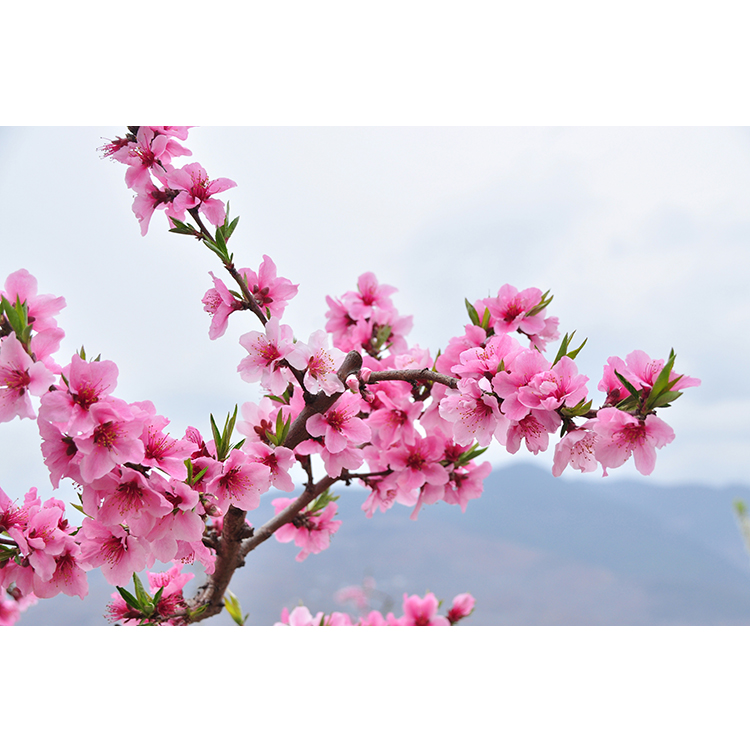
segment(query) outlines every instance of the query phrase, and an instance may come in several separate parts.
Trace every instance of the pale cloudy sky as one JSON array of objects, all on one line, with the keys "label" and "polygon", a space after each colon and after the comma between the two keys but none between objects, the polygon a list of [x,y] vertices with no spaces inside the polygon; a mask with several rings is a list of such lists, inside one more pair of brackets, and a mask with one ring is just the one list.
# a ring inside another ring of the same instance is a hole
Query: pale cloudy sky
[{"label": "pale cloudy sky", "polygon": [[[300,289],[284,317],[300,339],[325,326],[325,295],[342,295],[367,269],[399,289],[394,299],[401,313],[415,316],[410,341],[436,352],[467,323],[463,300],[495,294],[502,284],[553,290],[550,313],[559,316],[561,332],[576,330],[590,340],[577,360],[595,395],[605,358],[641,349],[660,359],[676,348],[676,371],[703,379],[662,415],[676,429],[676,440],[660,452],[652,481],[667,483],[698,481],[715,485],[748,481],[750,402],[743,387],[750,360],[747,344],[750,225],[750,130],[739,128],[286,127],[204,128],[191,130],[187,144],[212,177],[231,177],[239,187],[224,194],[241,220],[232,245],[238,264],[256,267],[265,252]],[[21,266],[39,278],[40,291],[65,296],[68,305],[59,319],[67,334],[59,359],[66,360],[79,345],[119,364],[118,396],[130,401],[150,399],[180,434],[188,424],[207,430],[209,411],[220,416],[257,393],[235,373],[244,352],[237,339],[253,321],[234,316],[224,339],[208,341],[208,317],[199,302],[219,264],[208,250],[187,238],[167,234],[164,216],[155,214],[148,236],[141,238],[121,165],[101,159],[96,147],[124,133],[125,127],[4,129],[0,130],[0,218],[4,231],[0,281]],[[33,423],[15,421],[2,428],[1,486],[16,497],[32,484],[48,488]],[[490,454],[495,464],[522,459],[550,467],[553,454],[507,456],[499,447]],[[611,474],[623,477],[639,476],[628,466]]]}]

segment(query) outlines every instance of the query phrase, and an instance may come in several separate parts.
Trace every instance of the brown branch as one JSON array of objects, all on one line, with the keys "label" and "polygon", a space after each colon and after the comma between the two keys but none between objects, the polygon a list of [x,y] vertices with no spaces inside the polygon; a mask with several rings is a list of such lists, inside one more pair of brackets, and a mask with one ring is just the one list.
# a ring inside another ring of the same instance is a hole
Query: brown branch
[{"label": "brown branch", "polygon": [[446,386],[452,389],[457,389],[458,385],[458,379],[425,368],[421,370],[392,370],[372,372],[366,382],[371,383],[382,381],[398,380],[417,383],[422,382],[435,382]]},{"label": "brown branch", "polygon": [[239,553],[242,540],[247,537],[248,530],[245,523],[246,512],[231,505],[223,518],[223,528],[217,553],[214,573],[210,575],[207,581],[199,590],[195,597],[188,602],[188,609],[194,611],[199,608],[206,607],[203,611],[191,618],[191,622],[196,622],[218,614],[223,608],[223,599],[232,576],[237,568],[244,565],[244,556]]}]

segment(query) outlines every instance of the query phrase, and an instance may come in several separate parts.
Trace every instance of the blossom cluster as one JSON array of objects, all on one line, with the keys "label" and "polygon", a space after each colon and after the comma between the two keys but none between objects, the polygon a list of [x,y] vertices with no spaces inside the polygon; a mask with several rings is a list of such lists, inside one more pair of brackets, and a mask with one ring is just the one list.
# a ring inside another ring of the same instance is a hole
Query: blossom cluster
[{"label": "blossom cluster", "polygon": [[126,186],[136,192],[133,204],[133,210],[139,222],[143,236],[147,233],[154,210],[164,210],[169,219],[183,221],[187,210],[196,209],[214,226],[221,224],[225,217],[224,203],[213,196],[237,185],[234,181],[224,178],[209,180],[206,170],[196,161],[178,168],[173,166],[172,158],[192,155],[191,151],[177,141],[187,139],[189,126],[143,126],[130,128],[126,136],[112,140],[101,148],[103,154],[128,166],[125,176]]},{"label": "blossom cluster", "polygon": [[472,613],[475,606],[475,599],[468,593],[457,595],[453,600],[450,608],[446,615],[437,614],[441,603],[434,594],[428,592],[424,597],[403,593],[403,614],[397,618],[391,611],[384,615],[378,610],[372,610],[354,620],[349,614],[336,611],[326,615],[322,611],[313,616],[307,607],[300,605],[289,612],[287,608],[282,609],[281,620],[275,625],[298,626],[447,626],[455,624]]}]

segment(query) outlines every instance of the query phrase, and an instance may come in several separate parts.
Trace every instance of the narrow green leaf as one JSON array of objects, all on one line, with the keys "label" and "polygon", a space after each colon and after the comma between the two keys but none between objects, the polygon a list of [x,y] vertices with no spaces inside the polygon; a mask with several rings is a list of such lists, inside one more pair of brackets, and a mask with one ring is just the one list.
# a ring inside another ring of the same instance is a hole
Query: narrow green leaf
[{"label": "narrow green leaf", "polygon": [[146,614],[151,614],[152,608],[151,609],[152,602],[151,598],[144,588],[142,583],[136,573],[134,573],[133,578],[136,597],[140,605],[139,609]]},{"label": "narrow green leaf", "polygon": [[633,386],[628,380],[617,371],[615,369],[615,375],[626,388],[632,396],[636,397],[640,397],[640,391]]},{"label": "narrow green leaf", "polygon": [[465,299],[465,305],[471,321],[473,324],[479,326],[480,322],[478,314],[475,308],[469,301],[466,297]]},{"label": "narrow green leaf", "polygon": [[137,611],[141,611],[140,603],[138,601],[130,592],[125,589],[121,587],[117,586],[116,588],[128,606],[132,609]]}]

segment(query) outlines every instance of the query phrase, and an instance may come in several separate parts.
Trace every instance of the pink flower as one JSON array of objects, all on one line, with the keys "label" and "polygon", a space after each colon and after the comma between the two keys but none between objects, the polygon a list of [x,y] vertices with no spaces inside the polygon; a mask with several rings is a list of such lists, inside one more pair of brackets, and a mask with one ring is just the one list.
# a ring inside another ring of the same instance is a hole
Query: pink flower
[{"label": "pink flower", "polygon": [[240,338],[240,343],[249,353],[237,367],[243,380],[250,383],[258,381],[274,395],[279,397],[294,379],[288,368],[282,365],[282,361],[294,350],[292,329],[286,325],[280,325],[278,318],[271,318],[265,326],[265,335],[254,331],[243,334]]},{"label": "pink flower", "polygon": [[311,334],[307,345],[298,341],[294,351],[287,356],[287,360],[294,368],[306,370],[303,381],[305,389],[310,393],[316,394],[321,390],[327,395],[345,391],[345,386],[338,377],[337,372],[345,356],[344,352],[328,349],[328,337],[325,331],[320,330]]},{"label": "pink flower", "polygon": [[141,235],[145,236],[148,230],[151,218],[155,210],[171,208],[173,202],[179,191],[169,188],[160,188],[153,184],[147,177],[135,186],[137,192],[132,203],[132,210],[140,225]]},{"label": "pink flower", "polygon": [[125,180],[127,187],[137,190],[141,189],[145,183],[150,182],[149,174],[153,173],[161,179],[174,156],[192,155],[189,150],[166,135],[161,133],[157,133],[153,128],[146,126],[140,126],[135,141],[126,151],[118,150],[116,155],[112,155],[117,161],[121,161],[130,165],[126,173]]},{"label": "pink flower", "polygon": [[169,214],[180,220],[184,219],[184,214],[186,210],[197,207],[215,227],[224,222],[225,214],[224,203],[211,196],[237,186],[235,182],[226,178],[221,178],[214,180],[209,180],[206,172],[200,164],[195,162],[178,169],[170,170],[165,177],[166,184],[171,188],[181,191],[172,203],[172,210]]},{"label": "pink flower", "polygon": [[[343,523],[332,519],[338,510],[335,502],[330,502],[325,507],[323,511],[314,513],[304,511],[298,514],[291,522],[280,527],[274,534],[277,540],[283,543],[293,541],[301,550],[296,557],[296,561],[302,561],[311,553],[316,554],[329,547],[331,537]],[[290,505],[295,500],[284,498],[278,498],[272,501],[277,514]]]},{"label": "pink flower", "polygon": [[613,407],[600,409],[592,427],[600,439],[596,443],[595,456],[605,469],[620,467],[633,453],[636,468],[642,475],[649,475],[655,467],[656,449],[664,447],[674,439],[674,432],[667,424],[654,415],[649,415],[643,420]]},{"label": "pink flower", "polygon": [[140,439],[143,427],[142,420],[134,419],[128,406],[122,402],[107,401],[94,403],[89,411],[94,426],[88,435],[74,440],[81,455],[80,466],[81,475],[85,483],[89,483],[105,475],[116,466],[128,462],[139,463],[144,457],[144,446]]},{"label": "pink flower", "polygon": [[213,478],[207,485],[206,491],[216,496],[218,506],[223,514],[228,510],[230,504],[244,511],[250,511],[256,509],[260,503],[260,495],[269,489],[271,481],[269,467],[263,464],[251,461],[247,455],[239,450],[233,450],[223,465],[221,474]]},{"label": "pink flower", "polygon": [[470,594],[464,593],[454,597],[451,608],[446,615],[451,625],[468,616],[473,612],[476,601]]},{"label": "pink flower", "polygon": [[508,430],[506,447],[509,453],[514,454],[519,450],[521,441],[525,440],[527,449],[536,455],[541,451],[547,450],[549,443],[549,435],[560,427],[562,420],[556,411],[533,410],[519,421],[511,425]]},{"label": "pink flower", "polygon": [[282,446],[275,447],[259,442],[246,442],[241,449],[249,456],[251,461],[255,461],[268,467],[270,474],[271,485],[285,492],[293,492],[295,486],[289,471],[296,461],[293,451]]},{"label": "pink flower", "polygon": [[102,567],[105,579],[112,585],[123,586],[128,584],[133,573],[141,570],[146,566],[147,554],[147,545],[120,525],[110,527],[90,518],[85,518],[77,537],[80,542],[81,552],[80,563],[86,568]]},{"label": "pink flower", "polygon": [[227,329],[229,316],[233,311],[241,310],[243,306],[242,302],[231,293],[224,283],[211,272],[209,272],[214,281],[214,288],[207,291],[202,299],[204,310],[212,316],[209,331],[209,339],[214,340],[223,335]]},{"label": "pink flower", "polygon": [[491,323],[496,333],[510,333],[518,330],[527,334],[539,334],[544,328],[544,318],[538,314],[529,317],[530,311],[540,303],[542,299],[541,289],[529,288],[519,292],[513,285],[505,284],[499,291],[497,297],[483,300],[492,315]]},{"label": "pink flower", "polygon": [[567,356],[563,356],[551,369],[538,373],[532,377],[526,388],[521,389],[518,396],[520,403],[532,409],[540,409],[554,410],[564,405],[571,408],[587,398],[588,392],[586,385],[588,377],[579,375],[574,361]]},{"label": "pink flower", "polygon": [[90,429],[93,424],[89,411],[91,407],[113,391],[117,383],[118,369],[113,361],[85,361],[78,354],[74,354],[70,364],[65,370],[68,383],[68,388],[45,393],[40,402],[40,418],[56,424],[67,425],[67,430],[74,431]]},{"label": "pink flower", "polygon": [[584,427],[569,431],[560,441],[555,448],[552,472],[553,476],[559,477],[568,465],[584,473],[594,472],[598,466],[595,453],[597,434],[592,428],[591,421]]},{"label": "pink flower", "polygon": [[367,442],[370,438],[371,434],[369,427],[357,416],[362,405],[362,400],[359,396],[347,391],[323,414],[315,414],[308,419],[306,426],[308,433],[314,437],[323,437],[325,448],[331,453],[339,453],[349,446]]},{"label": "pink flower", "polygon": [[17,302],[26,303],[28,310],[28,322],[32,325],[34,332],[38,332],[58,328],[54,318],[66,305],[64,298],[51,295],[37,295],[37,280],[25,269],[21,269],[7,276],[5,288],[0,294],[12,304]]},{"label": "pink flower", "polygon": [[0,342],[0,422],[11,421],[15,416],[32,419],[36,416],[29,395],[42,396],[55,381],[55,377],[42,362],[34,362],[17,338],[14,331]]},{"label": "pink flower", "polygon": [[276,266],[269,256],[263,254],[263,260],[257,273],[248,268],[239,268],[239,273],[244,276],[248,289],[261,309],[265,311],[268,316],[280,318],[289,300],[296,296],[298,288],[298,284],[292,284],[289,279],[277,276]]},{"label": "pink flower", "polygon": [[439,404],[440,417],[453,424],[453,438],[460,443],[470,443],[476,440],[481,447],[489,446],[494,434],[502,444],[510,421],[500,413],[497,399],[494,394],[485,392],[479,385],[483,383],[489,391],[489,384],[485,377],[478,383],[474,379],[459,380],[459,393],[452,392],[441,400]]},{"label": "pink flower", "polygon": [[444,485],[448,480],[448,472],[440,463],[443,457],[443,448],[444,442],[437,435],[424,438],[417,435],[415,442],[392,448],[386,452],[385,457],[392,469],[399,474],[397,479],[398,485],[408,491],[420,488],[426,483],[437,485]]},{"label": "pink flower", "polygon": [[423,598],[413,595],[408,597],[404,593],[404,601],[403,605],[404,615],[401,619],[403,625],[412,626],[446,626],[451,624],[446,617],[437,614],[439,603],[434,594],[429,593]]}]

